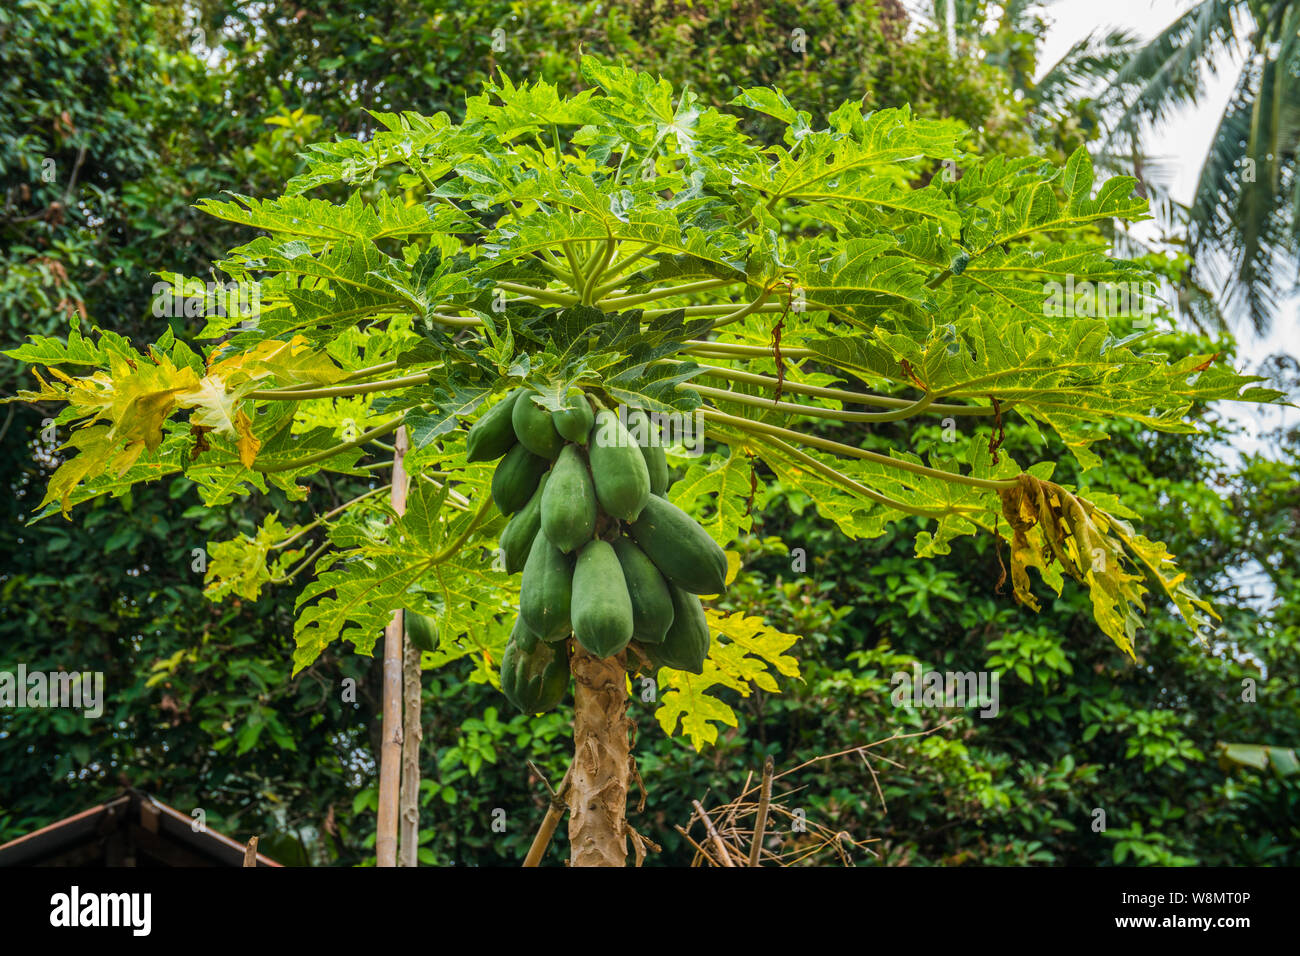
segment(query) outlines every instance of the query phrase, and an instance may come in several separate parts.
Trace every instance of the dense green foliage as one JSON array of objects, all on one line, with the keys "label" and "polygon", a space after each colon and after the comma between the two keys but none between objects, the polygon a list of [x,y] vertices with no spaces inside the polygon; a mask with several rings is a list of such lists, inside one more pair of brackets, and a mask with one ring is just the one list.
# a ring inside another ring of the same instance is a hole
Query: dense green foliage
[{"label": "dense green foliage", "polygon": [[[366,660],[340,659],[334,669],[362,681],[356,704],[345,704],[310,679],[291,680],[280,665],[292,626],[292,595],[282,593],[257,604],[215,605],[205,599],[195,552],[211,537],[256,530],[248,508],[199,508],[190,481],[174,481],[164,493],[90,509],[74,522],[25,528],[61,442],[43,424],[54,409],[12,404],[0,418],[0,472],[7,490],[0,526],[1,670],[97,669],[105,672],[105,717],[91,722],[68,712],[6,711],[0,719],[0,839],[7,839],[84,808],[128,780],[182,809],[204,808],[210,826],[235,830],[251,818],[276,849],[295,858],[290,841],[304,825],[319,832],[324,819],[344,842],[360,839],[347,818],[331,816],[330,805],[357,788],[368,772],[368,727],[352,715],[373,713]],[[0,71],[4,108],[0,112],[0,167],[6,199],[0,234],[0,337],[8,347],[30,332],[62,333],[73,314],[137,338],[152,338],[165,320],[151,314],[153,270],[202,271],[214,250],[229,244],[208,228],[199,236],[192,202],[219,189],[253,185],[226,173],[242,161],[238,151],[262,137],[261,117],[250,118],[220,149],[211,148],[221,83],[203,74],[195,57],[157,32],[151,9],[91,0],[60,3],[26,1],[0,9]],[[0,388],[7,396],[29,374],[15,363],[0,364]],[[265,165],[266,183],[287,174],[284,168]],[[260,505],[292,514],[293,506],[282,500]]]},{"label": "dense green foliage", "polygon": [[[1003,709],[994,722],[968,716],[940,734],[893,743],[882,751],[904,767],[879,771],[890,813],[881,816],[860,760],[814,764],[794,779],[810,818],[884,840],[876,849],[892,863],[1291,862],[1299,826],[1295,782],[1216,766],[1216,741],[1299,743],[1295,444],[1278,460],[1258,459],[1234,474],[1217,443],[1117,426],[1103,466],[1086,474],[1086,486],[1117,494],[1140,511],[1139,524],[1185,559],[1191,581],[1225,610],[1225,649],[1211,655],[1157,615],[1133,665],[1096,635],[1086,592],[1069,590],[1034,616],[996,593],[999,562],[990,537],[964,541],[946,558],[918,564],[906,525],[866,542],[848,543],[813,512],[805,495],[769,478],[755,535],[744,542],[746,570],[724,605],[802,635],[803,682],[784,681],[781,694],[728,695],[740,722],[701,757],[655,729],[652,704],[643,703],[637,752],[665,862],[683,862],[691,852],[670,830],[704,791],[731,797],[768,752],[783,766],[934,723],[934,714],[893,708],[888,677],[918,661],[935,670],[1001,670]],[[152,271],[202,274],[233,234],[185,207],[226,187],[262,195],[303,168],[293,154],[308,141],[369,127],[361,107],[461,111],[462,97],[494,68],[574,83],[578,44],[694,84],[705,102],[725,103],[739,87],[773,82],[817,117],[846,97],[964,119],[1002,149],[1027,148],[993,67],[948,60],[939,34],[905,42],[894,5],[709,5],[487,4],[458,9],[398,2],[379,25],[365,23],[351,3],[320,4],[264,33],[248,20],[227,21],[226,60],[211,74],[180,44],[167,7],[130,14],[107,4],[20,4],[0,14],[6,76],[0,166],[19,191],[4,215],[5,275],[0,291],[6,348],[27,333],[61,331],[69,304],[101,325],[150,341]],[[202,508],[185,478],[162,494],[136,495],[24,528],[52,468],[51,443],[38,440],[45,410],[19,405],[5,427],[4,482],[15,490],[0,527],[5,618],[0,624],[0,667],[105,669],[111,722],[34,711],[0,714],[0,735],[24,745],[0,747],[0,841],[85,807],[126,777],[183,810],[205,807],[210,825],[239,834],[261,832],[271,855],[343,863],[362,862],[373,819],[372,661],[333,651],[290,680],[293,586],[263,591],[257,602],[205,602],[191,549],[257,531],[267,508],[289,516],[306,506],[285,500]],[[544,802],[523,761],[529,756],[556,781],[565,765],[566,712],[504,718],[503,699],[476,665],[460,660],[426,677],[425,862],[518,863]],[[868,449],[904,445],[918,451],[945,439],[941,428],[921,432],[904,424],[851,435]],[[1234,571],[1255,562],[1276,598],[1266,613],[1239,591]],[[319,514],[372,486],[336,476],[312,492]],[[1082,481],[1064,448],[1047,446],[1036,457],[1059,461],[1058,481]],[[1180,355],[1232,348],[1174,337],[1168,346]],[[60,199],[84,146],[78,205]],[[346,674],[360,682],[355,704],[338,701],[337,680]],[[210,44],[228,7],[204,3]],[[810,38],[806,57],[786,55],[795,26]],[[1241,703],[1240,680],[1259,679],[1259,703]],[[1028,443],[1028,430],[1007,421],[1007,444]],[[510,814],[505,835],[489,827],[493,807]],[[123,39],[118,57],[101,54],[103,34]],[[1107,810],[1107,832],[1089,830],[1094,808]],[[61,175],[51,184],[38,176],[47,155]],[[11,392],[18,369],[7,363],[1,380]],[[966,428],[957,445],[990,437]],[[499,25],[507,49],[491,49]]]}]

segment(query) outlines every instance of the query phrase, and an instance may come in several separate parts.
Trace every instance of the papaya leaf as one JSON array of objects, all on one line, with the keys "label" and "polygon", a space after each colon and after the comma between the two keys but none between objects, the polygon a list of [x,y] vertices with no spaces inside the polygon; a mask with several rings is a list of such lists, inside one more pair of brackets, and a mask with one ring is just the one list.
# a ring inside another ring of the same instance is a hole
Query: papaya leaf
[{"label": "papaya leaf", "polygon": [[733,449],[727,456],[712,455],[708,462],[693,462],[684,475],[672,485],[669,501],[691,513],[699,513],[707,502],[709,514],[700,523],[719,544],[725,546],[752,528],[753,512],[761,513],[766,497],[766,485],[756,479],[755,463]]},{"label": "papaya leaf", "polygon": [[666,734],[673,735],[679,726],[697,751],[717,741],[718,725],[737,726],[734,710],[712,692],[722,688],[732,689],[742,696],[749,696],[751,684],[767,692],[779,692],[779,685],[772,671],[786,677],[800,678],[797,660],[785,653],[799,638],[795,635],[779,632],[759,618],[736,614],[724,614],[705,608],[712,638],[701,676],[669,668],[661,668],[658,675],[659,703],[655,716]]},{"label": "papaya leaf", "polygon": [[275,514],[267,516],[254,537],[243,535],[228,541],[209,542],[207,548],[208,558],[204,581],[204,597],[217,603],[232,594],[254,602],[263,587],[275,577],[286,572],[304,553],[303,547],[272,553],[272,547],[287,539],[296,529],[283,527]]}]

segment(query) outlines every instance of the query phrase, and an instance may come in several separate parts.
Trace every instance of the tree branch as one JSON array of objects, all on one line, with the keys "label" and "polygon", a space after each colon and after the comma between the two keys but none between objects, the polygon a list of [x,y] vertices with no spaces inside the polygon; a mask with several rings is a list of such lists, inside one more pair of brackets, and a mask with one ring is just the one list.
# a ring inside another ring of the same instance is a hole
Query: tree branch
[{"label": "tree branch", "polygon": [[755,431],[781,438],[785,438],[841,455],[866,460],[889,467],[928,477],[988,490],[999,491],[1015,487],[1018,483],[1016,479],[990,480],[936,469],[836,442],[813,435],[808,435],[760,422],[731,415],[707,407],[701,410],[704,417],[748,431]]}]

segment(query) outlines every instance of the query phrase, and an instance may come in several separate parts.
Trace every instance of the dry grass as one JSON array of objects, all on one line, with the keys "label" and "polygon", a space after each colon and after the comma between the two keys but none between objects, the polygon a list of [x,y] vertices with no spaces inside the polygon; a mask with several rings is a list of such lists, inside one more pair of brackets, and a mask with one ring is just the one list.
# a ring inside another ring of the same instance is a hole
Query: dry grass
[{"label": "dry grass", "polygon": [[833,829],[810,819],[794,799],[806,788],[796,787],[776,793],[780,781],[816,763],[856,755],[866,767],[883,814],[888,811],[873,761],[899,767],[897,763],[873,751],[876,747],[901,739],[926,736],[947,727],[954,720],[948,720],[930,729],[912,734],[895,735],[839,752],[816,757],[776,775],[770,757],[758,782],[751,772],[741,793],[730,801],[706,809],[699,800],[692,801],[693,811],[685,827],[676,824],[676,830],[696,848],[691,866],[737,867],[759,865],[795,866],[808,865],[855,866],[861,856],[879,857],[871,847],[879,838],[858,838],[846,831]]}]

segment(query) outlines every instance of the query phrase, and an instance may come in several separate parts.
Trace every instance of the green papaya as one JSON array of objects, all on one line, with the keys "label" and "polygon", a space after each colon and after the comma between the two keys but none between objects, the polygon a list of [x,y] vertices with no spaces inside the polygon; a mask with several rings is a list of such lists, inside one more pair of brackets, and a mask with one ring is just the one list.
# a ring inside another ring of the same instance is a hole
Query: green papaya
[{"label": "green papaya", "polygon": [[555,413],[553,417],[555,427],[561,436],[569,441],[583,445],[587,444],[594,422],[594,413],[588,399],[582,393],[568,396],[566,407]]},{"label": "green papaya", "polygon": [[495,460],[508,452],[517,440],[513,425],[512,414],[522,390],[516,388],[480,417],[470,429],[467,436],[467,461],[471,462]]},{"label": "green papaya", "polygon": [[502,691],[512,705],[518,708],[517,698],[515,692],[515,680],[519,648],[511,638],[507,643],[503,652],[500,664],[500,681]]},{"label": "green papaya", "polygon": [[524,566],[534,538],[540,525],[542,495],[552,474],[548,472],[541,476],[538,486],[526,505],[511,517],[500,537],[499,546],[506,573],[513,574],[519,572]]},{"label": "green papaya", "polygon": [[651,494],[661,495],[666,491],[669,483],[669,473],[666,455],[660,442],[660,435],[647,414],[642,409],[631,409],[628,414],[628,429],[640,446],[649,474]]},{"label": "green papaya", "polygon": [[438,644],[438,631],[436,621],[430,617],[407,610],[403,613],[407,637],[416,648],[421,651],[431,652],[435,650]]},{"label": "green papaya", "polygon": [[702,665],[708,654],[710,639],[707,621],[701,601],[696,595],[670,584],[670,590],[674,612],[674,619],[661,644],[643,646],[644,653],[656,667],[669,667],[698,675],[702,673]]},{"label": "green papaya", "polygon": [[497,465],[491,483],[492,498],[503,514],[511,515],[523,508],[534,494],[548,466],[546,459],[536,456],[521,444],[515,444]]},{"label": "green papaya", "polygon": [[638,520],[631,524],[630,531],[636,542],[670,582],[695,594],[721,594],[725,589],[727,562],[725,552],[694,519],[662,497],[651,495]]},{"label": "green papaya", "polygon": [[619,561],[633,609],[633,638],[644,645],[661,643],[673,620],[674,612],[668,585],[660,571],[638,546],[629,538],[620,536],[612,544]]},{"label": "green papaya", "polygon": [[602,408],[596,415],[593,435],[589,452],[589,458],[596,496],[601,508],[609,515],[627,521],[636,521],[650,496],[650,478],[644,457],[615,412]]},{"label": "green papaya", "polygon": [[572,622],[575,639],[589,652],[599,657],[609,657],[622,651],[631,639],[633,630],[633,608],[617,555],[609,542],[597,539],[588,543],[579,554],[573,576],[572,599]]},{"label": "green papaya", "polygon": [[536,535],[522,574],[519,613],[524,623],[541,639],[548,642],[561,640],[571,632],[570,615],[574,572],[571,559],[547,539],[545,532],[539,529]]},{"label": "green papaya", "polygon": [[514,642],[524,651],[531,652],[539,641],[538,637],[518,615],[513,625],[510,640]]},{"label": "green papaya", "polygon": [[541,500],[540,523],[549,540],[565,553],[573,552],[591,540],[595,531],[597,512],[595,493],[589,470],[578,446],[566,445],[552,469]]},{"label": "green papaya", "polygon": [[554,424],[552,413],[534,402],[533,397],[536,393],[530,390],[525,392],[515,404],[512,411],[513,430],[519,442],[532,453],[547,459],[554,460],[558,455],[564,443]]},{"label": "green papaya", "polygon": [[501,663],[501,681],[503,693],[515,707],[525,713],[538,713],[554,709],[562,700],[567,689],[570,672],[566,648],[562,644],[552,645],[538,642],[529,650],[512,638],[507,644]]}]

